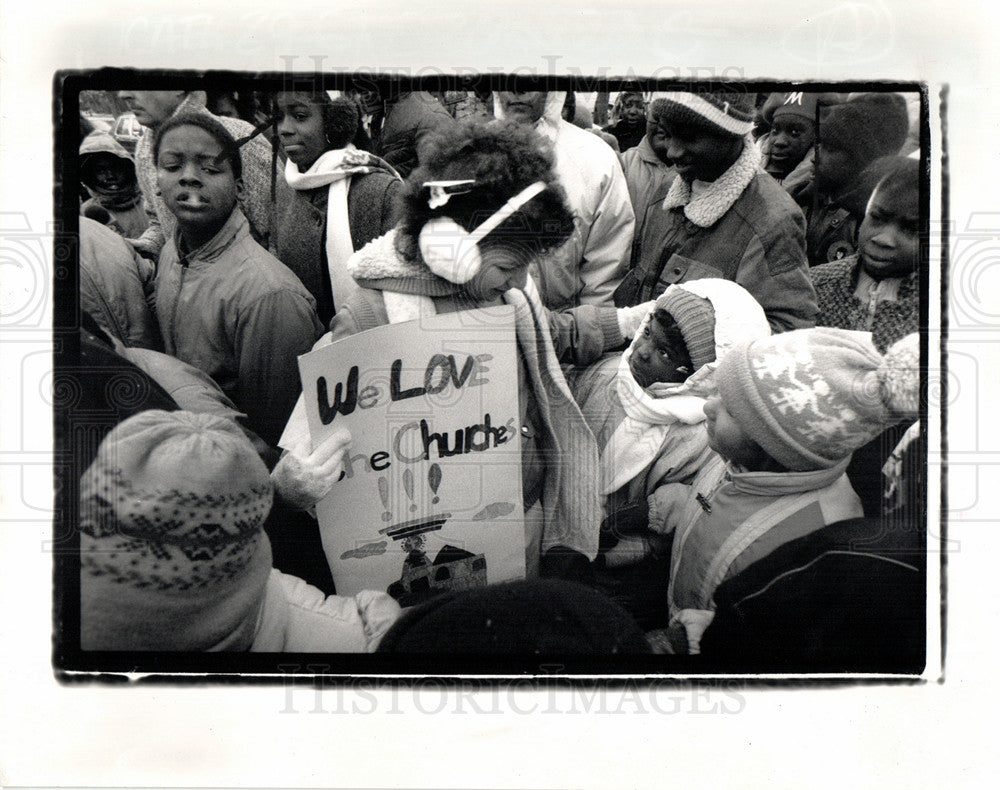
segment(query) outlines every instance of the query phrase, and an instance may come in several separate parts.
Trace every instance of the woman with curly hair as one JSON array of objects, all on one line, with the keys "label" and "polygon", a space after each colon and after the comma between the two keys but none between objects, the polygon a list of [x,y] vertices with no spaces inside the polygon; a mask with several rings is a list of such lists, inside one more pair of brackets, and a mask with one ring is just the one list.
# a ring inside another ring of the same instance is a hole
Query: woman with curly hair
[{"label": "woman with curly hair", "polygon": [[360,111],[354,101],[343,97],[332,99],[324,93],[283,93],[276,96],[276,131],[286,160],[276,202],[275,255],[297,275],[317,301],[319,317],[325,325],[356,287],[344,267],[353,252],[391,228],[395,222],[394,199],[402,181],[390,164],[363,149],[367,140],[361,126]]},{"label": "woman with curly hair", "polygon": [[[573,220],[553,170],[552,160],[534,130],[513,123],[465,123],[434,138],[422,153],[423,163],[406,181],[401,192],[399,225],[392,231],[368,244],[349,259],[348,269],[360,288],[340,309],[318,346],[374,327],[440,313],[467,310],[505,303],[514,306],[519,355],[518,380],[522,434],[522,476],[526,533],[528,575],[585,575],[597,551],[601,508],[596,489],[598,464],[596,443],[568,389],[559,360],[584,364],[626,340],[631,312],[590,305],[551,314],[542,305],[527,268],[536,258],[562,245],[573,231]],[[293,448],[307,433],[302,399],[279,445]]]}]

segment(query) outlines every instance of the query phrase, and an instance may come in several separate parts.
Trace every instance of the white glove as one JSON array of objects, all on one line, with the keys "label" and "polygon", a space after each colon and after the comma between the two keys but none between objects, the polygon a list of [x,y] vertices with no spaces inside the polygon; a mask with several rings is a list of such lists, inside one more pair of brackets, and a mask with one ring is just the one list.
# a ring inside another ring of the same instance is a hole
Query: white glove
[{"label": "white glove", "polygon": [[633,338],[643,320],[655,307],[655,299],[632,307],[617,308],[617,317],[619,329],[623,337],[627,339]]},{"label": "white glove", "polygon": [[314,450],[309,452],[310,441],[307,437],[283,455],[270,475],[277,495],[293,507],[303,510],[308,510],[330,493],[342,470],[342,461],[351,441],[350,432],[343,428],[337,430]]}]

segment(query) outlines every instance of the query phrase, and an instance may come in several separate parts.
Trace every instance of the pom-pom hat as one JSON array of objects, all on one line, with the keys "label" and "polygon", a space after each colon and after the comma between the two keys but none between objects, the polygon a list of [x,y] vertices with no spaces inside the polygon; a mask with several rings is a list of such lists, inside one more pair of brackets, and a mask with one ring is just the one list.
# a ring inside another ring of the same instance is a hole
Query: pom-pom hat
[{"label": "pom-pom hat", "polygon": [[724,407],[745,433],[771,457],[790,471],[808,471],[833,467],[896,422],[916,417],[919,392],[919,341],[915,334],[898,341],[883,358],[872,345],[871,333],[825,328],[814,328],[789,332],[736,346],[720,363],[715,378]]}]

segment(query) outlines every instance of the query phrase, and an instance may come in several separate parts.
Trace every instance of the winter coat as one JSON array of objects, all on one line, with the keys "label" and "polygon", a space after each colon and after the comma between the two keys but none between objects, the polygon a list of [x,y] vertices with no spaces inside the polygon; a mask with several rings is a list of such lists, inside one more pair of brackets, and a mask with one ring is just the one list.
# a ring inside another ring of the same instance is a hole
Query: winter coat
[{"label": "winter coat", "polygon": [[[326,242],[328,186],[299,192],[290,188],[280,176],[276,196],[276,221],[272,238],[274,255],[293,271],[316,301],[318,314],[322,323],[327,326],[335,311],[327,267],[325,247]],[[396,223],[395,197],[401,185],[399,181],[383,171],[353,176],[348,191],[348,216],[352,245],[356,251],[376,237],[388,232]]]},{"label": "winter coat", "polygon": [[[271,199],[272,167],[272,148],[266,137],[259,135],[240,146],[244,192],[239,203],[250,224],[255,240],[267,248],[273,221],[273,205]],[[153,146],[155,131],[147,128],[138,142],[135,151],[136,170],[144,201],[144,207],[149,220],[149,228],[135,242],[138,249],[155,259],[173,233],[177,222],[158,192],[157,174],[153,158]],[[253,127],[243,120],[212,115],[205,107],[205,92],[196,91],[188,94],[175,111],[174,115],[192,112],[206,113],[220,123],[237,141],[253,132]]]},{"label": "winter coat", "polygon": [[759,169],[759,152],[748,140],[739,159],[701,194],[691,200],[689,184],[677,177],[668,189],[660,190],[647,205],[643,234],[633,253],[633,266],[616,296],[616,305],[637,304],[657,297],[669,284],[707,277],[719,277],[736,281],[759,301],[775,333],[814,325],[817,310],[814,291],[808,275],[804,241],[804,223],[801,211],[785,191],[772,178]]},{"label": "winter coat", "polygon": [[[531,265],[531,274],[541,293],[543,302],[549,310],[561,310],[582,305],[611,305],[613,293],[624,275],[628,263],[635,222],[624,174],[617,156],[611,148],[596,136],[562,119],[561,110],[566,94],[562,92],[548,92],[543,116],[535,125],[536,130],[551,144],[555,159],[555,171],[575,218],[573,233],[563,245]],[[495,108],[499,117],[504,117],[499,103]]]},{"label": "winter coat", "polygon": [[156,310],[166,352],[208,373],[248,418],[248,426],[270,444],[275,444],[300,391],[297,356],[308,351],[322,332],[314,301],[293,273],[251,238],[248,221],[237,207],[215,237],[198,249],[180,256],[177,233],[164,248],[156,281]]},{"label": "winter coat", "polygon": [[108,227],[86,217],[80,217],[79,259],[80,295],[81,308],[90,314],[101,328],[112,337],[125,345],[157,350],[163,347],[157,322],[148,300],[152,293],[154,272],[152,264],[139,256],[123,238]]},{"label": "winter coat", "polygon": [[418,166],[420,149],[426,139],[437,131],[453,127],[456,121],[433,95],[426,91],[415,91],[402,94],[388,109],[383,125],[374,141],[374,152],[390,163],[404,179]]},{"label": "winter coat", "polygon": [[603,131],[614,136],[618,142],[620,152],[625,152],[640,144],[646,133],[646,123],[643,121],[636,125],[629,125],[623,118],[616,123],[608,125],[602,128]]},{"label": "winter coat", "polygon": [[90,216],[99,206],[111,215],[110,227],[126,238],[134,238],[139,236],[148,228],[148,220],[142,202],[142,195],[135,173],[135,165],[132,155],[109,134],[102,132],[95,132],[88,135],[81,144],[79,161],[81,175],[86,171],[89,159],[100,153],[109,154],[127,162],[132,173],[131,184],[119,193],[111,194],[104,191],[95,183],[88,183],[81,177],[90,198],[81,205],[80,213],[85,216]]},{"label": "winter coat", "polygon": [[622,155],[623,168],[636,219],[635,239],[641,239],[643,234],[646,211],[654,195],[661,192],[665,193],[676,176],[676,170],[670,165],[665,164],[653,151],[646,137],[641,142]]},{"label": "winter coat", "polygon": [[872,332],[874,345],[882,354],[892,344],[906,335],[919,330],[919,292],[916,271],[902,278],[892,278],[898,285],[895,299],[872,300],[867,303],[857,296],[856,289],[861,271],[859,255],[810,268],[810,275],[816,291],[819,310],[817,325],[837,328]]},{"label": "winter coat", "polygon": [[658,488],[649,521],[674,527],[668,597],[671,619],[668,631],[674,652],[697,653],[701,635],[715,615],[715,593],[720,584],[788,543],[841,520],[862,517],[861,505],[845,474],[849,457],[832,468],[806,472],[749,472],[733,464],[707,464],[692,487],[675,485]]}]

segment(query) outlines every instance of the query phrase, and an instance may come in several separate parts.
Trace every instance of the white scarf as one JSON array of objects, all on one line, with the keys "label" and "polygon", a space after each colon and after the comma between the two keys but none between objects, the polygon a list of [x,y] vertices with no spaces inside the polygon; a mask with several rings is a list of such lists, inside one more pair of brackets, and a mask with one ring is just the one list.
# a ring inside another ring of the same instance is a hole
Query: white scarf
[{"label": "white scarf", "polygon": [[389,164],[370,154],[360,151],[351,143],[344,148],[324,152],[304,173],[299,171],[298,166],[290,160],[286,161],[284,176],[289,187],[298,191],[310,190],[329,185],[327,212],[326,240],[325,249],[334,304],[339,306],[346,303],[348,299],[359,287],[347,272],[346,263],[354,251],[350,228],[348,210],[348,194],[351,178],[355,174],[384,170],[398,176]]}]

